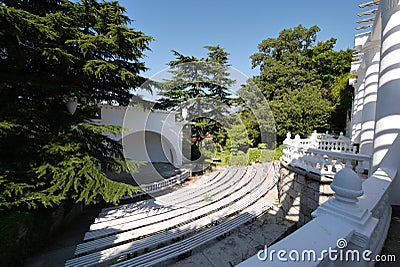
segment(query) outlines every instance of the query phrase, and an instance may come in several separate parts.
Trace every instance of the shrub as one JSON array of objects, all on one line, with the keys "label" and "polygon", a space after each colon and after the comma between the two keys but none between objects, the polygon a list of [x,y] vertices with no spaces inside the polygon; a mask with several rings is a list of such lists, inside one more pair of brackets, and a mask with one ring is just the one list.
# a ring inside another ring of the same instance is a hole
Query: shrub
[{"label": "shrub", "polygon": [[247,154],[242,151],[237,151],[239,152],[235,155],[232,155],[230,156],[229,165],[234,166],[246,166],[247,164]]},{"label": "shrub", "polygon": [[279,160],[280,158],[283,154],[283,144],[280,144],[276,149],[275,153],[274,160]]},{"label": "shrub", "polygon": [[274,160],[274,156],[276,155],[276,150],[264,149],[260,151],[260,162],[270,162]]},{"label": "shrub", "polygon": [[248,165],[253,163],[254,162],[260,162],[260,160],[261,152],[259,148],[250,148],[248,151],[248,159],[247,163]]}]

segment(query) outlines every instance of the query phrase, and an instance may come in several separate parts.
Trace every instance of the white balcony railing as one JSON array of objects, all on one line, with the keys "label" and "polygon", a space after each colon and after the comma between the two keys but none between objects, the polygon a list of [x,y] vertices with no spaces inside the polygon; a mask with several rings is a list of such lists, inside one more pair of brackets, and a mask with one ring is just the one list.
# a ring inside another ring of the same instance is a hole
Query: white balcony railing
[{"label": "white balcony railing", "polygon": [[143,184],[139,186],[147,193],[152,193],[164,190],[168,188],[176,185],[180,185],[183,181],[189,178],[189,171],[185,170],[184,172],[173,177],[166,179],[165,180],[147,184]]},{"label": "white balcony railing", "polygon": [[371,157],[370,155],[358,154],[354,153],[351,141],[342,134],[337,138],[327,134],[319,134],[314,131],[310,138],[302,139],[297,134],[293,140],[289,133],[283,143],[284,144],[282,160],[291,165],[319,175],[322,175],[332,177],[340,170],[344,168],[350,168],[357,172],[360,175],[368,175],[370,169]]},{"label": "white balcony railing", "polygon": [[180,174],[178,174],[174,176],[164,180],[151,183],[147,184],[141,184],[140,187],[143,191],[143,192],[128,196],[123,197],[122,199],[127,199],[140,196],[146,194],[155,193],[172,187],[175,186],[181,185],[182,182],[188,179],[190,175],[189,170],[185,170]]}]

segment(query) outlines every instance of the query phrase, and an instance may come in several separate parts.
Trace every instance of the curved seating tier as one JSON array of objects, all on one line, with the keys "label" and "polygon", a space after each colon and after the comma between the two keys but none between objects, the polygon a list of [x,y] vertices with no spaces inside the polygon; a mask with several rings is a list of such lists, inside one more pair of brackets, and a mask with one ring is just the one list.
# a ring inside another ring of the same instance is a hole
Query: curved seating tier
[{"label": "curved seating tier", "polygon": [[[149,213],[160,210],[165,209],[170,210],[172,207],[165,204],[166,203],[160,204],[156,203],[155,199],[151,199],[133,203],[127,204],[116,207],[106,208],[102,210],[95,222],[97,222],[116,219],[115,218],[124,216],[128,213],[132,215],[138,213]],[[227,174],[228,170],[225,169],[222,173],[218,171],[214,172],[208,179],[204,179],[197,185],[201,187],[206,183],[211,185],[217,181],[216,177],[223,177]],[[190,185],[168,194],[171,198],[176,195],[184,194],[189,191],[192,193],[193,189]],[[162,200],[162,198],[158,196],[157,200]]]},{"label": "curved seating tier", "polygon": [[[175,209],[171,208],[170,210],[157,213],[152,216],[144,213],[132,215],[125,214],[123,217],[102,223],[95,223],[90,228],[91,231],[85,235],[85,240],[89,240],[95,238],[128,230],[134,228],[131,223],[134,222],[142,227],[146,225],[152,224],[172,218],[192,211],[204,206],[217,202],[221,197],[226,196],[229,192],[228,187],[244,176],[245,169],[244,171],[238,173],[236,169],[232,175],[227,175],[228,179],[221,179],[220,183],[214,184],[214,186],[209,188],[205,191],[207,194],[206,196],[216,197],[216,199],[212,201],[208,201],[202,194],[204,190],[199,189],[197,193],[188,194],[186,198],[181,198],[181,202],[177,201],[177,203],[185,202],[185,205],[174,206]],[[195,206],[189,206],[199,202],[203,202]],[[221,193],[218,196],[217,193]],[[167,205],[171,207],[171,204]]]},{"label": "curved seating tier", "polygon": [[[162,196],[160,203],[174,199],[179,206],[173,206],[165,209],[159,204],[159,210],[153,214],[143,217],[144,211],[132,214],[129,210],[137,211],[144,208],[145,203],[155,203],[159,202],[158,197],[152,201],[144,201],[135,205],[123,205],[119,216],[125,213],[125,217],[117,217],[113,220],[100,221],[92,225],[91,229],[97,229],[86,233],[85,238],[86,242],[78,245],[75,252],[76,258],[66,261],[66,266],[85,266],[108,265],[117,263],[122,260],[126,260],[120,266],[147,266],[159,263],[164,260],[178,256],[235,228],[267,211],[271,205],[259,200],[276,184],[276,177],[268,172],[270,164],[266,165],[257,164],[247,168],[234,168],[224,171],[201,183],[197,191],[183,187],[174,192]],[[110,211],[118,211],[118,209],[108,209],[103,212],[101,219],[111,215]],[[136,256],[144,251],[161,246],[163,247],[144,254]],[[204,193],[212,199],[204,199]],[[183,238],[183,240],[167,245],[167,244]],[[191,209],[186,207],[192,205]]]}]

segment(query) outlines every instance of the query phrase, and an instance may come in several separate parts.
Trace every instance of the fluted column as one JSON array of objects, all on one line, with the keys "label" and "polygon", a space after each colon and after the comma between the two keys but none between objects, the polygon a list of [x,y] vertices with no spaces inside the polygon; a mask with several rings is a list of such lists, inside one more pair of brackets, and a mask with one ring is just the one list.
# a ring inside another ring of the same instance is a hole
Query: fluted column
[{"label": "fluted column", "polygon": [[364,91],[362,103],[363,104],[362,111],[361,120],[360,145],[359,152],[363,154],[372,155],[373,149],[373,140],[374,136],[376,103],[378,85],[379,73],[380,47],[380,41],[372,41],[368,42],[363,46],[365,66]]},{"label": "fluted column", "polygon": [[[397,168],[397,176],[399,176],[400,156],[400,4],[398,0],[381,0],[380,7],[382,24],[381,45],[381,55],[379,77],[379,84],[377,98],[375,135],[373,161],[373,171],[379,168]],[[397,177],[392,186],[392,194],[391,198],[392,204],[400,204],[400,194],[398,193],[400,188],[400,177]]]},{"label": "fluted column", "polygon": [[365,72],[365,68],[361,65],[358,71],[357,86],[358,86],[355,92],[354,100],[353,113],[352,134],[352,142],[356,144],[360,144],[361,123],[363,108],[363,101],[365,84],[364,83]]}]

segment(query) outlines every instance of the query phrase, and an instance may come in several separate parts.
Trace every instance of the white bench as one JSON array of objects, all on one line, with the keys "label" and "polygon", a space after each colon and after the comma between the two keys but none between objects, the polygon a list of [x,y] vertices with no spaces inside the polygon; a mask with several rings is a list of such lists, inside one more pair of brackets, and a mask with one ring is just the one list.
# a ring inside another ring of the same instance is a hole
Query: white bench
[{"label": "white bench", "polygon": [[[135,229],[115,234],[111,228],[110,232],[110,236],[107,236],[80,244],[77,246],[75,254],[79,255],[103,249],[120,244],[129,242],[147,235],[153,234],[168,230],[180,225],[186,224],[200,218],[229,206],[244,197],[262,182],[264,179],[260,173],[252,182],[225,198],[217,202],[185,214],[171,218],[166,220]],[[107,232],[107,228],[101,232],[96,233],[103,237]],[[132,225],[126,227],[132,228]],[[95,235],[90,237],[96,237]],[[90,232],[86,234],[92,233]]]},{"label": "white bench", "polygon": [[[136,230],[137,232],[141,230],[137,228],[144,228],[142,234],[150,229],[154,230],[153,228],[157,229],[161,227],[171,227],[177,224],[183,223],[188,221],[192,219],[193,214],[201,214],[208,213],[213,210],[219,209],[220,205],[218,201],[211,202],[204,202],[204,204],[201,208],[197,207],[193,209],[184,209],[174,210],[166,214],[162,214],[154,216],[144,218],[136,221],[132,223],[128,223],[114,226],[115,227],[86,232],[84,240],[88,241],[97,238],[99,239],[104,238],[110,235],[114,235],[119,233],[123,234],[123,232],[131,232]],[[77,246],[77,250],[82,246],[87,243],[84,243]],[[152,227],[151,225],[159,223],[157,227]],[[207,210],[207,206],[212,206],[208,208]],[[224,204],[227,200],[226,198]]]},{"label": "white bench", "polygon": [[[248,195],[244,198],[233,204],[233,205],[211,215],[200,219],[191,223],[166,232],[165,232],[126,244],[120,245],[107,249],[76,258],[68,261],[66,265],[69,266],[95,265],[101,262],[103,264],[114,262],[120,258],[137,253],[137,251],[169,241],[173,239],[187,234],[195,229],[198,230],[238,212],[249,207],[253,202],[258,200],[263,195],[272,188],[276,181],[275,176],[266,186],[265,183],[256,189],[253,193]],[[259,211],[266,210],[264,208],[259,207],[254,210]]]},{"label": "white bench", "polygon": [[[125,216],[128,212],[129,214],[146,213],[153,212],[159,210],[164,210],[165,203],[161,205],[157,203],[155,199],[149,199],[151,200],[146,200],[134,203],[127,204],[114,207],[106,208],[102,210],[95,222],[99,222],[103,221],[112,220],[116,218],[116,217],[120,217]],[[228,169],[222,172],[217,172],[212,174],[210,178],[205,181],[201,183],[195,183],[199,185],[197,186],[202,186],[204,182],[211,181],[215,182],[217,177],[224,177],[228,173]],[[183,187],[176,191],[172,192],[166,195],[171,196],[178,194],[192,189],[189,187]],[[163,197],[157,197],[161,199]],[[167,209],[171,209],[168,206]]]},{"label": "white bench", "polygon": [[[239,179],[241,174],[237,174],[235,179],[233,179],[235,173],[232,173],[232,178],[222,179],[217,183],[214,184],[215,187],[209,188],[203,188],[196,190],[192,194],[188,195],[184,198],[182,197],[180,201],[176,200],[175,201],[174,205],[167,203],[165,204],[168,209],[160,209],[154,212],[150,211],[146,213],[132,214],[126,213],[118,218],[114,218],[114,220],[98,221],[94,224],[91,225],[90,230],[96,230],[110,228],[117,229],[119,228],[114,226],[133,222],[141,219],[148,218],[152,216],[157,216],[162,219],[166,219],[169,213],[175,215],[181,213],[185,213],[189,211],[194,208],[200,207],[211,203],[205,203],[205,195],[212,197],[214,203],[219,199],[216,195],[222,191],[226,193],[227,188],[233,183],[234,183]],[[196,203],[200,203],[195,207]]]}]

